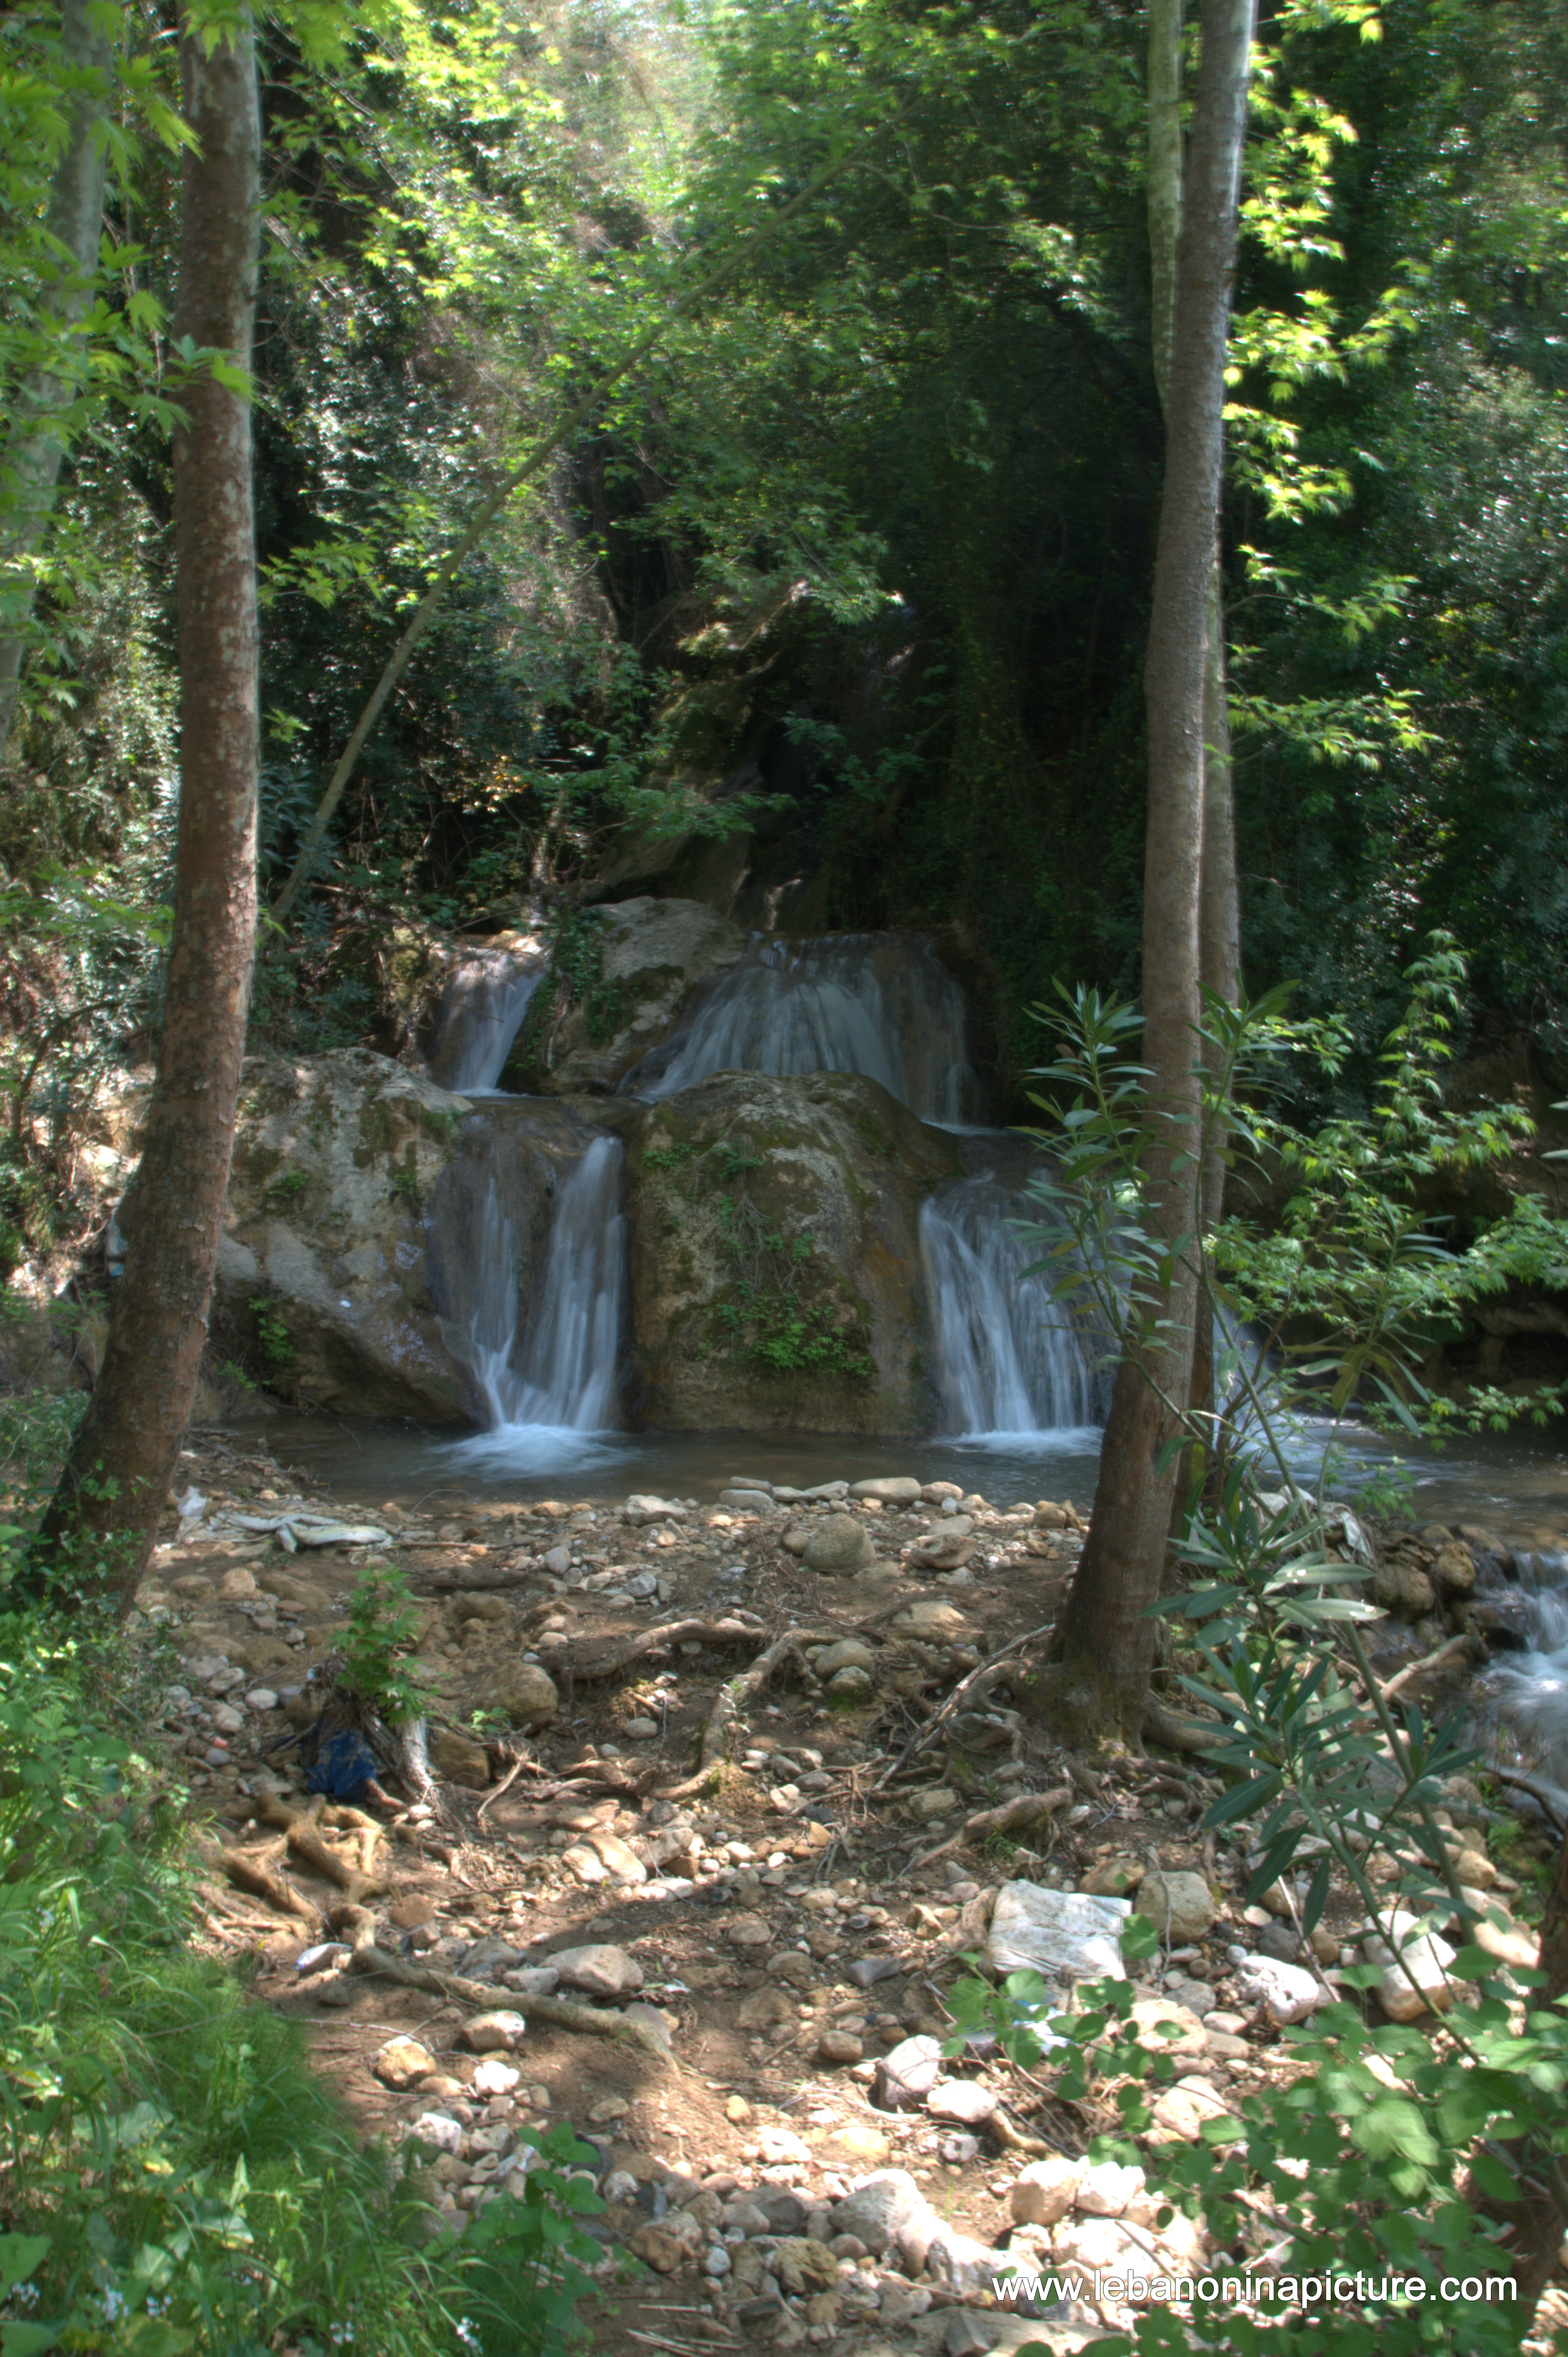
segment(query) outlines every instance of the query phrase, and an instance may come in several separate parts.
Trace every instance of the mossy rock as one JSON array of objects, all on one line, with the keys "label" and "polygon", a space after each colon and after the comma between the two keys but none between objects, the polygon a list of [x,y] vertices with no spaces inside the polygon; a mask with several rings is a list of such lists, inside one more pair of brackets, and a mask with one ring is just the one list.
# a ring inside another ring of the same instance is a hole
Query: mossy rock
[{"label": "mossy rock", "polygon": [[634,1351],[639,1385],[650,1421],[675,1429],[735,1428],[913,1434],[929,1425],[918,1218],[924,1195],[959,1173],[959,1151],[948,1133],[925,1126],[875,1082],[852,1074],[813,1074],[792,1079],[735,1072],[717,1074],[650,1109],[628,1160]]}]

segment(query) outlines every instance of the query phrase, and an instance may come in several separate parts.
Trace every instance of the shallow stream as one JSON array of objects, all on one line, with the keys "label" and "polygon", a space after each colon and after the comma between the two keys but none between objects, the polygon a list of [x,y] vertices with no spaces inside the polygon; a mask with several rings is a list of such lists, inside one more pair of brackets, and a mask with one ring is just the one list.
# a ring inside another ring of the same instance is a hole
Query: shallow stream
[{"label": "shallow stream", "polygon": [[[1048,1497],[1087,1509],[1093,1498],[1101,1434],[1092,1426],[977,1438],[872,1439],[817,1434],[606,1432],[509,1426],[460,1438],[410,1424],[349,1419],[318,1412],[245,1420],[233,1426],[312,1474],[348,1503],[411,1505],[439,1497],[524,1501],[552,1495],[595,1501],[641,1490],[709,1499],[729,1476],[749,1474],[803,1488],[829,1480],[914,1472],[926,1480],[955,1480],[999,1505]],[[1435,1455],[1404,1450],[1417,1523],[1470,1523],[1490,1530],[1516,1551],[1559,1550],[1568,1542],[1568,1442],[1560,1431],[1478,1437]],[[1346,1488],[1388,1464],[1388,1449],[1372,1435],[1351,1433]],[[1297,1463],[1305,1478],[1316,1452],[1305,1443]]]}]

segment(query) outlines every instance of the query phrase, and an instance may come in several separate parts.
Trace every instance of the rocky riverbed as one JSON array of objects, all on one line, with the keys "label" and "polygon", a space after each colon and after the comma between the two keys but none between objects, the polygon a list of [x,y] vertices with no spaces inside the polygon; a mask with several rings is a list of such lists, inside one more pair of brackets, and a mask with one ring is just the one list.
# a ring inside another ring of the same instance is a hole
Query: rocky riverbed
[{"label": "rocky riverbed", "polygon": [[[1291,1921],[1292,1890],[1246,1907],[1247,1844],[1197,1830],[1219,1783],[1189,1758],[1066,1747],[1029,1712],[1024,1638],[1052,1621],[1082,1545],[1082,1514],[1067,1498],[999,1510],[953,1482],[840,1480],[789,1492],[744,1472],[703,1498],[472,1503],[450,1520],[337,1504],[265,1450],[212,1434],[195,1441],[140,1605],[174,1641],[162,1736],[209,1823],[202,1918],[215,1947],[252,1959],[257,1999],[307,2021],[317,2062],[371,2133],[419,2143],[435,2233],[521,2184],[534,2133],[566,2119],[591,2146],[605,2214],[596,2351],[707,2351],[757,2339],[851,2357],[974,2357],[1030,2340],[1076,2350],[1116,2316],[1079,2298],[1027,2316],[997,2283],[1012,2270],[1121,2269],[1178,2280],[1223,2263],[1183,2216],[1161,2228],[1140,2170],[1090,2163],[1089,2147],[1119,2120],[1110,2086],[1074,2105],[983,2047],[946,2060],[950,1990],[970,1954],[1068,1974],[1102,1969],[1130,1901],[1165,1934],[1137,1994],[1141,2029],[1179,2065],[1156,2113],[1155,2137],[1187,2137],[1291,2067],[1281,2022],[1321,2001],[1367,1932],[1351,1894],[1338,1891],[1308,1954]],[[290,1736],[314,1716],[312,1673],[330,1664],[360,1568],[397,1562],[421,1600],[420,1656],[444,1698],[429,1740],[439,1805],[412,1812],[349,1893],[364,1834],[318,1827],[339,1868],[330,1879],[277,1829],[305,1796],[290,1787]],[[1461,1564],[1486,1552],[1459,1530],[1430,1530],[1380,1555],[1377,1661],[1387,1676],[1474,1620]],[[1491,1934],[1518,1963],[1533,1955],[1534,1846],[1457,1779],[1445,1810],[1460,1878],[1497,1910]],[[285,1919],[218,1871],[222,1849],[304,1903]],[[355,1967],[356,1946],[432,1979],[415,1987]],[[574,2028],[540,2016],[545,2001],[596,2008]],[[1454,1658],[1423,1674],[1428,1686],[1468,1674]]]}]

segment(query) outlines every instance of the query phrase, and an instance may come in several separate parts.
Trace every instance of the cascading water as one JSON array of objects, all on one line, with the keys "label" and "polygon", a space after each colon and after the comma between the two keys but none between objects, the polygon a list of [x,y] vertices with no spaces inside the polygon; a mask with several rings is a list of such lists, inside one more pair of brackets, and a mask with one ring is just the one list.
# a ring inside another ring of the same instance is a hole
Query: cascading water
[{"label": "cascading water", "polygon": [[920,1237],[937,1360],[937,1386],[944,1426],[970,1439],[1049,1434],[1058,1444],[1064,1433],[1100,1426],[1109,1405],[1109,1383],[1094,1334],[1056,1302],[1044,1278],[1023,1274],[1038,1256],[1038,1246],[1014,1224],[1027,1207],[987,1173],[968,1179],[929,1199],[921,1209]]},{"label": "cascading water", "polygon": [[1559,1787],[1568,1786],[1568,1559],[1558,1554],[1528,1555],[1516,1551],[1511,1561],[1517,1577],[1509,1580],[1500,1566],[1483,1565],[1476,1598],[1504,1609],[1520,1649],[1490,1668],[1484,1687],[1502,1720],[1520,1738],[1523,1747]]},{"label": "cascading water", "polygon": [[467,1332],[460,1346],[488,1416],[489,1429],[452,1451],[461,1461],[503,1463],[518,1470],[582,1456],[586,1437],[616,1428],[626,1284],[626,1223],[620,1202],[624,1150],[618,1139],[600,1136],[589,1144],[557,1183],[535,1290],[524,1300],[518,1229],[503,1209],[492,1177],[481,1205],[473,1237],[475,1261]]},{"label": "cascading water", "polygon": [[545,967],[543,956],[482,955],[464,963],[448,985],[442,999],[438,1039],[431,1060],[433,1072],[439,1084],[459,1094],[487,1093],[496,1090],[508,1057]]},{"label": "cascading water", "polygon": [[750,1070],[782,1078],[820,1071],[852,1071],[875,1080],[928,1122],[958,1125],[973,1119],[975,1077],[965,1057],[963,995],[925,942],[906,935],[865,934],[800,940],[762,939],[710,986],[690,1020],[635,1068],[622,1086],[629,1092],[661,1100],[719,1071]]}]

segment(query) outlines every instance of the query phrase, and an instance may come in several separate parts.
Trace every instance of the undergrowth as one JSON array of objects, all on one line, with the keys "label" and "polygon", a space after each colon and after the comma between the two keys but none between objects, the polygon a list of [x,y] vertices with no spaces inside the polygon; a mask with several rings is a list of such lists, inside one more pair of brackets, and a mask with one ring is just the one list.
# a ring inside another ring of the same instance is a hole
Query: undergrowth
[{"label": "undergrowth", "polygon": [[[71,1624],[15,1611],[0,1616],[0,2353],[34,2357],[49,2351],[134,2352],[134,2357],[318,2357],[347,2348],[382,2357],[549,2357],[564,2349],[597,2249],[573,2218],[599,2205],[590,2185],[567,2174],[577,2157],[567,2128],[546,2138],[541,2163],[471,2216],[459,2238],[438,2217],[419,2148],[367,2147],[309,2068],[301,2029],[249,2000],[241,1978],[196,1949],[190,1863],[182,1846],[188,1795],[169,1782],[139,1741],[166,1674],[160,1631],[79,1613]],[[36,1453],[61,1434],[8,1436],[13,1501]],[[0,1532],[0,1601],[23,1533]]]}]

